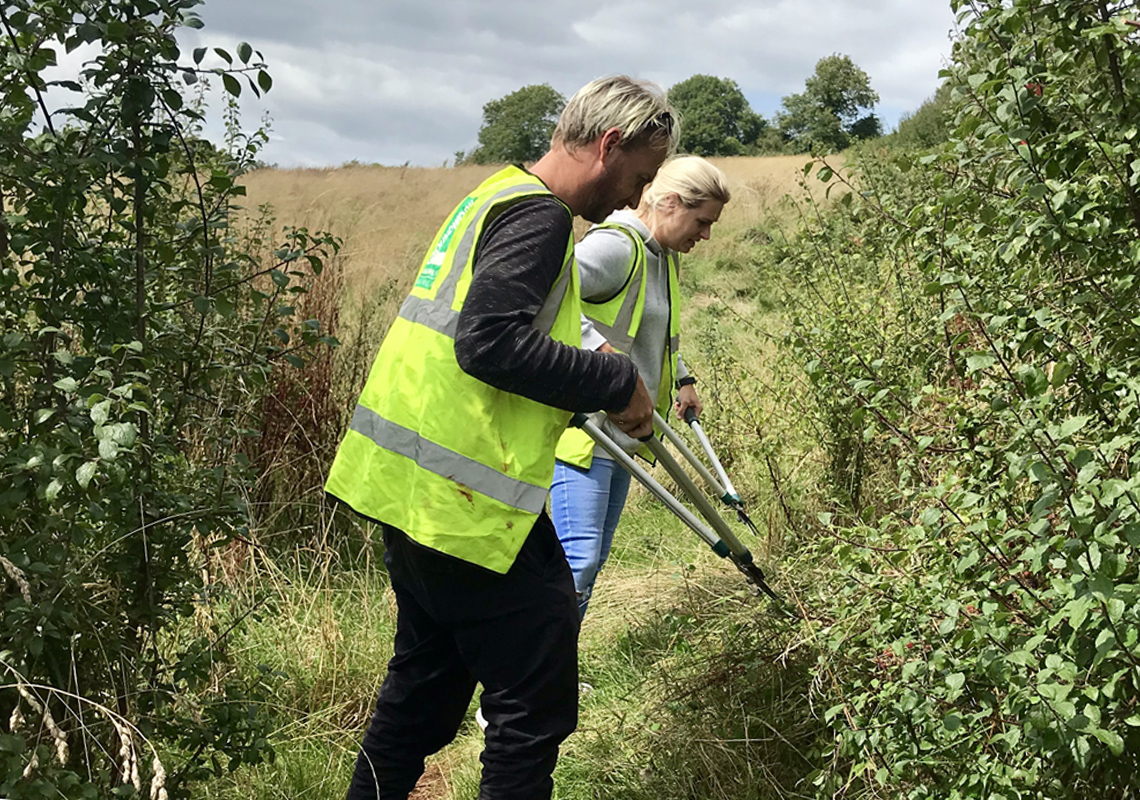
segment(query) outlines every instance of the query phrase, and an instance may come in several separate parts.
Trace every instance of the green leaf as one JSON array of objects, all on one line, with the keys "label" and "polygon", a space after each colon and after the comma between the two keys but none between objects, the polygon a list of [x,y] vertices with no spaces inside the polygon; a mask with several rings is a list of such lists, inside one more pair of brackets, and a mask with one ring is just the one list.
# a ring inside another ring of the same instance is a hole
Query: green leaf
[{"label": "green leaf", "polygon": [[1124,747],[1124,742],[1121,736],[1113,731],[1098,728],[1090,731],[1090,733],[1103,743],[1107,745],[1112,754],[1118,756],[1122,754]]},{"label": "green leaf", "polygon": [[97,463],[93,461],[89,461],[79,467],[76,473],[76,480],[83,489],[86,489],[95,475],[97,470]]},{"label": "green leaf", "polygon": [[252,47],[246,42],[240,42],[237,47],[237,53],[239,58],[243,63],[248,64],[252,54]]},{"label": "green leaf", "polygon": [[193,298],[193,305],[195,312],[201,316],[205,316],[211,312],[211,304],[209,298],[200,295]]},{"label": "green leaf", "polygon": [[1086,425],[1090,418],[1087,416],[1080,416],[1070,418],[1061,424],[1058,429],[1058,437],[1063,440],[1071,437],[1075,433]]},{"label": "green leaf", "polygon": [[100,458],[106,461],[114,460],[117,457],[119,450],[118,446],[112,438],[102,438],[98,444],[98,451]]},{"label": "green leaf", "polygon": [[66,393],[73,393],[77,391],[78,385],[74,378],[66,377],[55,382],[54,387]]},{"label": "green leaf", "polygon": [[228,73],[224,73],[222,76],[224,89],[230,94],[235,97],[239,97],[241,93],[241,86],[239,81],[232,75]]},{"label": "green leaf", "polygon": [[103,400],[90,409],[90,417],[96,426],[105,424],[109,420],[111,405],[111,400]]},{"label": "green leaf", "polygon": [[1041,369],[1032,365],[1022,365],[1017,372],[1018,376],[1025,386],[1028,394],[1035,397],[1043,394],[1049,388],[1049,382],[1046,373]]},{"label": "green leaf", "polygon": [[993,366],[996,362],[996,358],[992,355],[988,353],[980,353],[967,357],[966,362],[968,372],[978,372]]},{"label": "green leaf", "polygon": [[45,493],[45,498],[48,503],[53,503],[63,489],[63,484],[57,479],[53,479],[46,488]]},{"label": "green leaf", "polygon": [[214,307],[218,314],[224,317],[232,316],[235,310],[235,304],[229,299],[221,295],[214,297]]},{"label": "green leaf", "polygon": [[270,276],[275,285],[281,288],[287,288],[290,282],[290,279],[288,275],[282,271],[277,269],[269,271]]},{"label": "green leaf", "polygon": [[1033,666],[1036,662],[1035,657],[1029,652],[1025,650],[1015,650],[1005,656],[1005,660],[1010,663],[1028,666]]},{"label": "green leaf", "polygon": [[269,73],[264,70],[259,70],[257,74],[257,82],[263,92],[268,92],[271,88],[273,83],[272,78]]},{"label": "green leaf", "polygon": [[946,677],[946,685],[952,690],[956,691],[961,689],[965,682],[965,675],[962,673],[952,673]]},{"label": "green leaf", "polygon": [[193,59],[195,64],[200,64],[204,57],[206,53],[208,48],[204,47],[199,47],[194,49],[193,54]]}]

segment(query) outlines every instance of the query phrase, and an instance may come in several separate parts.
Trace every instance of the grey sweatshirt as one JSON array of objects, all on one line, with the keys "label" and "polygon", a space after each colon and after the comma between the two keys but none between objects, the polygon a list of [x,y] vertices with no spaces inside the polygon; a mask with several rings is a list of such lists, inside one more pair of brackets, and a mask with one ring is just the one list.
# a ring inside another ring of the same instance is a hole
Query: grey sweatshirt
[{"label": "grey sweatshirt", "polygon": [[[668,255],[633,211],[619,210],[610,215],[606,221],[619,224],[639,235],[646,244],[646,302],[642,320],[629,355],[646,385],[651,398],[657,398],[662,376],[662,368],[669,337],[670,309],[669,304]],[[605,301],[619,291],[626,282],[633,253],[633,242],[621,231],[604,228],[594,228],[577,244],[575,251],[579,269],[582,299],[593,301]],[[595,350],[607,340],[584,315],[582,325],[582,348]],[[629,453],[635,453],[642,444],[627,436],[605,418],[602,429]],[[683,362],[679,357],[677,380],[689,374]],[[595,457],[610,457],[600,448],[595,448]]]}]

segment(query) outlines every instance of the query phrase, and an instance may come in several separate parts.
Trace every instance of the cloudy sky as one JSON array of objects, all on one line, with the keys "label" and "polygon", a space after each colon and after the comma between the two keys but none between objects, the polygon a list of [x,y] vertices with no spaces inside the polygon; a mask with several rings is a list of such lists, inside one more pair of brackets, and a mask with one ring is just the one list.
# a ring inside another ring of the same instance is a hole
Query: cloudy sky
[{"label": "cloudy sky", "polygon": [[436,166],[476,144],[483,104],[528,84],[547,83],[567,97],[592,78],[619,72],[654,80],[666,88],[697,73],[735,79],[756,111],[770,118],[786,94],[800,92],[818,59],[836,52],[848,55],[868,73],[882,100],[876,110],[889,128],[933,93],[948,55],[955,20],[946,0],[539,0],[208,0],[198,9],[206,27],[181,37],[186,48],[203,45],[230,47],[245,40],[263,53],[275,84],[264,100],[245,100],[246,117],[254,122],[267,111],[272,120],[272,139],[262,157],[281,166],[324,166],[351,161]]}]

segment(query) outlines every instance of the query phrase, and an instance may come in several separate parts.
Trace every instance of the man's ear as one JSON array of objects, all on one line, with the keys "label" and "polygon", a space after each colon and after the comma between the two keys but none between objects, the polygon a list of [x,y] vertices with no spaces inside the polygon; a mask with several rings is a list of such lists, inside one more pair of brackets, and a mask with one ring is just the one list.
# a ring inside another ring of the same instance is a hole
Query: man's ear
[{"label": "man's ear", "polygon": [[619,148],[622,142],[622,134],[619,128],[614,127],[606,130],[601,136],[599,142],[599,154],[600,158],[603,163]]}]

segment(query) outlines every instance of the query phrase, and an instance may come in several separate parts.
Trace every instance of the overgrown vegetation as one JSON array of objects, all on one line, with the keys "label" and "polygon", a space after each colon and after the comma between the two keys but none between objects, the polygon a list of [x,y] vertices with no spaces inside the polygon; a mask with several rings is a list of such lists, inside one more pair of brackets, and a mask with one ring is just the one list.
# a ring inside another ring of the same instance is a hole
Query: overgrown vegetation
[{"label": "overgrown vegetation", "polygon": [[[303,352],[318,342],[332,343],[317,320],[298,318],[296,300],[304,283],[338,247],[335,239],[294,228],[268,249],[233,228],[240,177],[252,164],[264,135],[243,136],[234,124],[226,150],[199,147],[203,104],[184,90],[209,76],[233,96],[270,89],[261,56],[247,44],[209,54],[223,67],[204,69],[205,47],[183,59],[174,36],[182,25],[200,27],[193,0],[129,0],[108,5],[70,0],[17,0],[0,6],[0,313],[4,331],[0,356],[0,559],[5,601],[0,614],[0,714],[9,724],[0,738],[0,794],[8,798],[133,796],[186,797],[201,778],[271,757],[269,719],[259,711],[267,690],[258,669],[234,670],[227,639],[241,618],[224,618],[211,571],[212,553],[249,535],[252,437],[262,428],[262,399],[276,367],[301,368]],[[88,46],[93,53],[76,82],[51,78],[59,54]]]},{"label": "overgrown vegetation", "polygon": [[917,149],[931,149],[947,141],[953,125],[951,94],[951,85],[947,82],[943,82],[931,97],[912,113],[903,115],[900,119],[896,130],[889,138],[889,145]]},{"label": "overgrown vegetation", "polygon": [[1140,230],[1135,145],[1140,54],[1120,16],[1133,5],[1077,0],[1016,0],[1010,3],[955,3],[966,28],[949,73],[957,114],[950,144],[923,157],[864,151],[852,180],[859,188],[803,233],[783,262],[810,287],[789,340],[811,376],[831,467],[832,508],[820,517],[828,533],[811,543],[810,558],[824,558],[838,571],[830,592],[813,596],[815,640],[824,651],[834,703],[824,715],[836,732],[831,762],[816,779],[827,796],[1121,798],[1133,796],[1140,734],[1135,700],[1140,676],[1138,446],[1137,234]]}]

